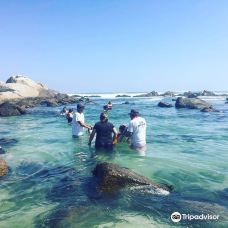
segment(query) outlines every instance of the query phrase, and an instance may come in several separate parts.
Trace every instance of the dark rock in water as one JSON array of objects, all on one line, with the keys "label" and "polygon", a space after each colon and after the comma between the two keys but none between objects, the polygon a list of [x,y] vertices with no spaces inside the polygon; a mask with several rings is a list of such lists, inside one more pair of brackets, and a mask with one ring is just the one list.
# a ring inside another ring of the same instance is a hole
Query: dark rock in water
[{"label": "dark rock in water", "polygon": [[228,104],[228,98],[227,96],[226,101],[225,103]]},{"label": "dark rock in water", "polygon": [[26,111],[24,107],[23,106],[21,107],[17,105],[10,102],[5,102],[0,105],[0,116],[16,116],[21,115],[26,113]]},{"label": "dark rock in water", "polygon": [[46,100],[41,102],[41,103],[39,104],[44,105],[48,107],[54,107],[58,106],[58,104],[54,99],[52,100]]},{"label": "dark rock in water", "polygon": [[172,106],[174,105],[164,102],[159,102],[158,105],[159,107],[168,108],[174,107]]},{"label": "dark rock in water", "polygon": [[206,108],[201,109],[201,112],[219,112],[219,110],[212,108],[214,107],[208,107],[210,108],[204,107]]},{"label": "dark rock in water", "polygon": [[210,104],[205,101],[198,98],[186,98],[178,97],[176,102],[175,105],[176,108],[180,108],[197,109],[206,109],[204,110],[208,109],[215,111],[216,111],[211,104]]},{"label": "dark rock in water", "polygon": [[133,96],[136,97],[150,97],[159,96],[158,92],[154,91],[152,91],[152,92],[144,94]]},{"label": "dark rock in water", "polygon": [[126,101],[123,103],[121,104],[130,105],[135,105],[134,101],[133,103],[132,103],[128,101]]},{"label": "dark rock in water", "polygon": [[126,95],[122,94],[124,95],[116,95],[116,98],[121,98],[130,97],[132,96]]},{"label": "dark rock in water", "polygon": [[163,94],[160,95],[163,96],[175,97],[175,93],[170,91],[168,91]]},{"label": "dark rock in water", "polygon": [[201,93],[201,96],[216,96],[216,94],[214,92],[205,90]]},{"label": "dark rock in water", "polygon": [[8,167],[6,162],[4,161],[6,160],[0,159],[0,177],[5,176],[8,172]]},{"label": "dark rock in water", "polygon": [[0,146],[0,154],[5,154],[5,150]]},{"label": "dark rock in water", "polygon": [[153,182],[149,179],[134,172],[129,169],[118,166],[119,165],[103,162],[105,163],[98,164],[93,171],[93,175],[98,178],[98,183],[101,191],[105,191],[109,192],[110,191],[114,191],[124,187],[139,186],[145,186],[150,188],[159,193],[160,192],[165,191],[167,195],[171,192],[172,188],[169,186],[157,184]]},{"label": "dark rock in water", "polygon": [[18,140],[11,138],[0,138],[0,145],[3,146],[11,146],[18,142]]}]

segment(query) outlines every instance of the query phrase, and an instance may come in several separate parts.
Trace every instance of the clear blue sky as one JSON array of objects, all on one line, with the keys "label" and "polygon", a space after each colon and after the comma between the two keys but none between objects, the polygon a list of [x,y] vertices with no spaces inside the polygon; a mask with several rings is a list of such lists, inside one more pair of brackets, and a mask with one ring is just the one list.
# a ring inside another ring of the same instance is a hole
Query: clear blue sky
[{"label": "clear blue sky", "polygon": [[64,1],[56,0],[32,0],[22,1],[1,0],[0,5],[0,80],[6,80],[9,76],[17,74],[24,74],[35,80],[45,83],[51,88],[67,92],[143,91],[188,90],[200,90],[204,89],[219,90],[228,90],[228,0],[68,0]]}]

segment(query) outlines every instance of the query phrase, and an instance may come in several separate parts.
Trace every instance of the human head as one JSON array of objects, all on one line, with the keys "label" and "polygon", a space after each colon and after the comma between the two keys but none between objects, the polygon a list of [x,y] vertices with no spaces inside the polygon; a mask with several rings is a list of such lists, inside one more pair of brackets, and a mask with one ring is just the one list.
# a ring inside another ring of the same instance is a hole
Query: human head
[{"label": "human head", "polygon": [[126,126],[124,125],[120,125],[119,127],[119,131],[122,135],[125,131],[126,129]]},{"label": "human head", "polygon": [[107,122],[108,121],[108,117],[107,113],[103,112],[100,114],[100,121],[103,122]]},{"label": "human head", "polygon": [[73,109],[69,109],[69,113],[72,113],[73,111]]},{"label": "human head", "polygon": [[137,110],[133,109],[131,109],[131,112],[129,114],[131,119],[135,118],[135,117],[139,116],[139,112]]},{"label": "human head", "polygon": [[77,104],[77,111],[79,112],[83,112],[83,111],[85,107],[82,103],[78,103],[80,104]]},{"label": "human head", "polygon": [[107,111],[108,110],[108,106],[106,105],[103,106],[104,111]]},{"label": "human head", "polygon": [[111,100],[110,102],[109,100],[108,104],[112,104]]}]

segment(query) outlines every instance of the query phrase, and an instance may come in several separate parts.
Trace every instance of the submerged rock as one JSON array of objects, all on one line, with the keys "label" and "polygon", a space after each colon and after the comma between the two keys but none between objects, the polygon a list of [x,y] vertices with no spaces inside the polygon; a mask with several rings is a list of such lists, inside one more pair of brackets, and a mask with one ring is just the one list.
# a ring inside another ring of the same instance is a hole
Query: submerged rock
[{"label": "submerged rock", "polygon": [[0,154],[5,154],[5,150],[0,146]]},{"label": "submerged rock", "polygon": [[4,161],[6,160],[0,159],[0,177],[5,176],[8,172],[8,167],[6,162]]},{"label": "submerged rock", "polygon": [[161,107],[165,108],[169,108],[173,107],[173,105],[166,102],[162,102],[162,101],[158,103],[158,106]]},{"label": "submerged rock", "polygon": [[204,107],[206,108],[201,109],[201,112],[220,112],[218,110],[213,108],[214,107],[208,107],[210,108]]},{"label": "submerged rock", "polygon": [[144,186],[144,187],[153,189],[154,192],[158,194],[168,194],[171,192],[172,188],[169,186],[165,185],[161,185],[153,182],[149,179],[136,173],[129,169],[118,166],[119,165],[103,162],[105,163],[98,164],[93,171],[93,175],[98,178],[98,183],[101,191],[114,191],[120,189],[124,187],[135,187]]},{"label": "submerged rock", "polygon": [[133,102],[126,101],[123,103],[121,104],[130,105],[135,105],[135,103]]},{"label": "submerged rock", "polygon": [[0,116],[16,116],[21,115],[26,113],[25,107],[16,105],[16,104],[9,102],[4,102],[4,103],[0,105]]},{"label": "submerged rock", "polygon": [[198,98],[186,98],[178,97],[176,101],[175,106],[177,108],[182,108],[195,109],[199,109],[207,111],[210,110],[212,112],[217,111],[217,110],[213,108],[213,106],[205,101]]},{"label": "submerged rock", "polygon": [[18,142],[19,141],[13,138],[0,138],[0,145],[3,146],[11,146]]}]

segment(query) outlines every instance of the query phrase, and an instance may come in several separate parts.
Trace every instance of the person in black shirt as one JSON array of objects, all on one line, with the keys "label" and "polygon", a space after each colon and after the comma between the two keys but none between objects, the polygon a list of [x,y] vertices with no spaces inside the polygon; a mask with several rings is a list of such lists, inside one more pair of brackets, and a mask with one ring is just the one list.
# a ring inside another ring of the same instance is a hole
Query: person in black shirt
[{"label": "person in black shirt", "polygon": [[100,115],[100,121],[95,124],[93,128],[93,130],[90,136],[88,145],[91,145],[92,140],[94,139],[95,133],[96,135],[95,148],[98,149],[112,150],[113,148],[113,143],[117,138],[117,131],[112,123],[108,122],[108,115],[104,112],[103,111]]}]

